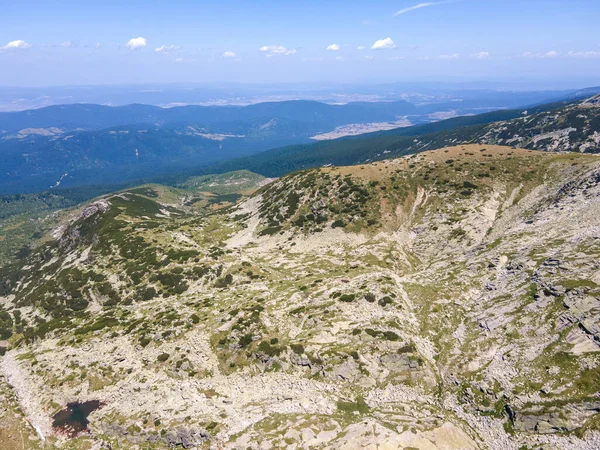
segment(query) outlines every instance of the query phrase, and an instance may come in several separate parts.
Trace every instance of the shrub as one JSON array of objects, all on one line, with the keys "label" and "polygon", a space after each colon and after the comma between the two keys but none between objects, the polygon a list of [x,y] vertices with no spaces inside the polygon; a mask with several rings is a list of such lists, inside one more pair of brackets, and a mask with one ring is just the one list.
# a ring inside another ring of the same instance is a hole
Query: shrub
[{"label": "shrub", "polygon": [[372,337],[376,337],[378,335],[377,331],[373,330],[374,329],[367,328],[366,330],[365,328],[365,333]]},{"label": "shrub", "polygon": [[215,287],[220,288],[224,288],[232,284],[233,280],[233,276],[230,274],[228,274],[216,280],[215,285]]},{"label": "shrub", "polygon": [[157,361],[162,362],[164,362],[168,360],[170,356],[168,353],[162,353],[157,357]]},{"label": "shrub", "polygon": [[390,331],[384,331],[382,334],[382,335],[386,340],[395,341],[399,340],[399,336],[394,332]]},{"label": "shrub", "polygon": [[416,348],[414,344],[412,343],[408,344],[407,344],[397,350],[399,354],[400,353],[412,353],[416,352]]},{"label": "shrub", "polygon": [[238,342],[239,344],[242,348],[246,347],[252,343],[252,335],[250,334],[246,334],[240,337]]},{"label": "shrub", "polygon": [[373,293],[369,292],[364,295],[365,300],[370,303],[374,303],[376,301],[376,297]]},{"label": "shrub", "polygon": [[143,301],[148,301],[154,298],[157,294],[156,290],[152,287],[147,287],[138,293],[138,297],[137,295],[138,300]]},{"label": "shrub", "polygon": [[344,294],[339,297],[339,299],[340,301],[345,302],[352,302],[355,300],[356,296],[355,294]]},{"label": "shrub", "polygon": [[334,221],[331,226],[332,228],[336,228],[345,227],[346,225],[344,221],[340,219],[338,219]]},{"label": "shrub", "polygon": [[8,312],[4,311],[0,311],[0,339],[9,339],[12,335],[13,320],[11,316]]},{"label": "shrub", "polygon": [[139,342],[142,347],[146,347],[151,341],[151,339],[149,337],[145,336],[141,338]]},{"label": "shrub", "polygon": [[379,305],[384,307],[389,304],[392,304],[393,302],[392,298],[389,296],[384,296],[384,297],[380,299],[378,303]]},{"label": "shrub", "polygon": [[272,346],[269,342],[266,341],[262,341],[259,345],[257,350],[269,356],[279,356],[282,350],[280,348]]},{"label": "shrub", "polygon": [[259,234],[261,236],[270,236],[276,234],[282,230],[282,227],[280,226],[271,226],[262,230]]},{"label": "shrub", "polygon": [[197,314],[193,313],[190,317],[193,323],[196,324],[200,322],[200,318]]},{"label": "shrub", "polygon": [[303,354],[305,350],[303,345],[299,344],[291,344],[290,347],[296,354],[301,355]]}]

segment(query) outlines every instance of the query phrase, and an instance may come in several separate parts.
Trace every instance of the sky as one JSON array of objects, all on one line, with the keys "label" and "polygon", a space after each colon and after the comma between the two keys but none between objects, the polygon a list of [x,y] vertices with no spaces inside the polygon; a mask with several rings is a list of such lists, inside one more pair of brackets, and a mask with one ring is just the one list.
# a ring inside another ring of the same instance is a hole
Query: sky
[{"label": "sky", "polygon": [[378,83],[400,81],[521,81],[570,85],[600,84],[600,0],[387,0],[383,1],[333,0],[142,1],[35,1],[19,2],[0,0],[0,86],[29,86],[215,82],[269,83],[282,82]]}]

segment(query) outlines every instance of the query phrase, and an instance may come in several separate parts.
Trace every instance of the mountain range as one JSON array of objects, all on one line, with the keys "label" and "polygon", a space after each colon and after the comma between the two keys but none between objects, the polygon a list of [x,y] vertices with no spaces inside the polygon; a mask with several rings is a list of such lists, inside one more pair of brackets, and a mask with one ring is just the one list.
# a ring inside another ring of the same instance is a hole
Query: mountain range
[{"label": "mountain range", "polygon": [[[207,168],[239,158],[294,144],[306,145],[325,133],[338,136],[399,127],[387,134],[407,136],[448,129],[467,124],[484,123],[514,117],[525,110],[507,110],[442,121],[431,126],[407,126],[434,121],[448,115],[472,114],[468,98],[460,102],[415,104],[405,101],[348,103],[339,106],[312,101],[295,101],[262,103],[246,106],[191,106],[164,108],[148,105],[132,105],[113,107],[89,104],[60,105],[12,113],[0,113],[0,150],[3,176],[0,180],[0,194],[14,194],[94,184],[117,184],[182,172],[208,173]],[[317,146],[306,148],[307,154],[331,146],[328,140],[322,147]],[[583,92],[568,92],[566,98],[578,98]],[[263,158],[287,150],[282,149],[259,157]],[[522,101],[531,100],[525,94]]]},{"label": "mountain range", "polygon": [[[600,96],[464,117],[365,135],[284,147],[159,177],[142,184],[85,186],[0,197],[0,448],[157,449],[177,447],[203,449],[350,449],[369,448],[451,450],[600,449]],[[100,130],[78,131],[70,140],[89,135],[86,145],[101,151]],[[187,149],[176,147],[183,160]],[[140,131],[144,124],[126,126]]]}]

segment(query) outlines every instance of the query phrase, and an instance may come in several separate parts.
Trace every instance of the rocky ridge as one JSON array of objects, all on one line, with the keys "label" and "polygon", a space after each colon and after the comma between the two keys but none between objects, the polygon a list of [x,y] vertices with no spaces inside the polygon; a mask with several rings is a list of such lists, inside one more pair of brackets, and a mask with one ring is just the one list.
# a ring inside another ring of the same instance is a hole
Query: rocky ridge
[{"label": "rocky ridge", "polygon": [[[545,153],[492,145],[464,145],[371,164],[302,171],[271,182],[235,206],[191,212],[180,202],[166,202],[161,193],[139,190],[108,196],[82,209],[33,252],[14,265],[3,268],[1,329],[9,336],[0,368],[12,393],[1,398],[6,417],[5,436],[28,435],[28,449],[44,444],[64,448],[168,448],[341,448],[504,449],[537,448],[594,449],[600,446],[600,159],[594,155]],[[99,400],[104,405],[89,415],[89,432],[68,440],[54,428],[51,416],[69,402]]]}]

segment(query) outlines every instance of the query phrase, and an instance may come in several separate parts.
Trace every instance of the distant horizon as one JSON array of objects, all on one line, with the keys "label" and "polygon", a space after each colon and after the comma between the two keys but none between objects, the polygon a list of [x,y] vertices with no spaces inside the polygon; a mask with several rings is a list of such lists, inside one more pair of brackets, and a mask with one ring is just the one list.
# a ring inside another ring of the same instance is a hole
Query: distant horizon
[{"label": "distant horizon", "polygon": [[474,87],[470,89],[483,89],[502,90],[506,89],[537,90],[556,90],[579,89],[600,86],[600,73],[599,75],[582,78],[506,78],[502,79],[484,78],[470,78],[454,79],[450,77],[446,79],[422,79],[370,80],[366,79],[341,81],[328,79],[303,81],[298,80],[278,81],[243,81],[225,80],[203,81],[140,81],[105,83],[85,83],[41,84],[32,85],[22,84],[0,84],[0,89],[32,89],[93,88],[148,87],[162,86],[167,87],[207,87],[230,86],[265,87],[299,87],[304,86],[312,88],[320,86],[341,88],[348,87],[374,87],[398,85],[436,87],[434,86],[459,87],[465,85]]},{"label": "distant horizon", "polygon": [[170,88],[199,88],[203,87],[214,88],[231,86],[236,87],[261,88],[300,88],[304,87],[312,89],[323,88],[342,90],[346,88],[373,88],[390,86],[428,88],[442,87],[446,89],[456,88],[465,89],[482,90],[486,89],[500,91],[509,89],[529,91],[581,89],[600,86],[600,76],[577,79],[472,79],[390,80],[386,81],[380,80],[373,81],[361,80],[340,82],[333,80],[293,81],[279,81],[275,82],[263,81],[229,81],[225,80],[213,81],[173,81],[165,82],[159,81],[96,83],[43,84],[37,85],[0,84],[0,90],[17,89],[27,90],[83,88],[89,89],[100,88],[155,88],[159,87]]},{"label": "distant horizon", "polygon": [[35,0],[6,8],[0,20],[0,65],[11,68],[0,73],[0,86],[29,86],[112,85],[147,83],[233,82],[268,83],[284,80],[307,83],[317,82],[360,83],[364,80],[381,83],[399,80],[509,80],[530,82],[541,79],[544,84],[561,86],[600,72],[600,32],[596,23],[600,13],[600,3],[592,0],[541,0],[492,2],[479,0],[461,0],[426,2],[411,0],[356,2],[336,0],[275,3],[261,0],[252,3],[234,0],[217,3],[205,1],[142,2],[138,0],[94,4],[69,0],[58,3]]}]

